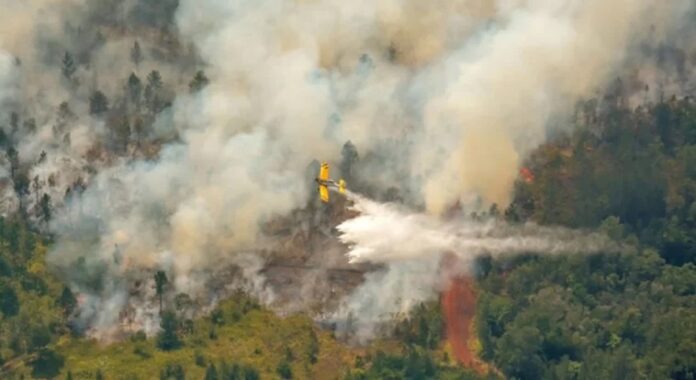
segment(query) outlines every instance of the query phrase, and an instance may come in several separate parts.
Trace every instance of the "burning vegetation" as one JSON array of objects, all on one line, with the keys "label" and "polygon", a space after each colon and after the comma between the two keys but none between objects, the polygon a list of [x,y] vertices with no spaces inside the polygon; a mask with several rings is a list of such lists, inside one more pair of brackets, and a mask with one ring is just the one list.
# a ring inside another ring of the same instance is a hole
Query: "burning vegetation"
[{"label": "burning vegetation", "polygon": [[[696,225],[696,106],[693,100],[696,77],[694,6],[690,0],[589,0],[572,3],[444,0],[346,1],[101,0],[0,0],[0,273],[0,378],[226,378],[481,378],[690,378],[694,376]],[[320,174],[330,164],[333,176]]]}]

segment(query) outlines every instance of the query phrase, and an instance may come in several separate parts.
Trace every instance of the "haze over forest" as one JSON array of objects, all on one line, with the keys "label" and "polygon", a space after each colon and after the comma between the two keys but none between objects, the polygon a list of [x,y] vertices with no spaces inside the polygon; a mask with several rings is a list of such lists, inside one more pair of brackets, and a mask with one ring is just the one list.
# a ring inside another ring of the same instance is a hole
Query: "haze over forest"
[{"label": "haze over forest", "polygon": [[[693,379],[696,375],[696,100],[696,7],[692,0],[571,0],[354,0],[0,0],[0,378],[18,379],[418,379]],[[348,183],[345,194],[332,188],[327,203],[320,199],[316,181],[322,161],[331,166],[331,179]]]}]

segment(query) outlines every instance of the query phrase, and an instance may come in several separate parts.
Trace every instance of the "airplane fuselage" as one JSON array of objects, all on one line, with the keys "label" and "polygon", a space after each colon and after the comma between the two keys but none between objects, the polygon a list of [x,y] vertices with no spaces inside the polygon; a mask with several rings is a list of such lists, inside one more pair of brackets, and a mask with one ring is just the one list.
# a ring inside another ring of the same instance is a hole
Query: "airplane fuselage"
[{"label": "airplane fuselage", "polygon": [[323,180],[319,178],[315,178],[315,182],[317,182],[320,186],[335,187],[336,187],[337,189],[338,185],[334,180]]}]

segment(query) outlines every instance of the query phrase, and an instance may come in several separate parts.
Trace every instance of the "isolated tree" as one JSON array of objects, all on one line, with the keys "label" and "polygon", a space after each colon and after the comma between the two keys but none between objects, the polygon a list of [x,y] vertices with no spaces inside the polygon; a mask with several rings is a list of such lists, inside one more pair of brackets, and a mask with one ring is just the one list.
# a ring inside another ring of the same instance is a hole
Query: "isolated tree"
[{"label": "isolated tree", "polygon": [[53,129],[54,133],[56,137],[65,130],[67,125],[72,122],[74,122],[77,118],[67,102],[62,102],[59,106],[57,112],[56,123]]},{"label": "isolated tree", "polygon": [[17,150],[13,147],[11,146],[7,149],[6,154],[7,158],[10,164],[10,173],[13,178],[16,176],[19,166],[19,159]]},{"label": "isolated tree", "polygon": [[209,80],[203,71],[199,70],[189,84],[189,88],[191,93],[195,93],[200,91],[209,84]]},{"label": "isolated tree", "polygon": [[342,158],[340,166],[341,171],[341,175],[348,181],[352,180],[354,167],[359,160],[359,156],[357,150],[355,146],[351,141],[347,141],[344,145],[341,152]]},{"label": "isolated tree", "polygon": [[488,213],[489,216],[493,218],[499,218],[501,214],[497,204],[495,203],[493,203],[490,207]]},{"label": "isolated tree", "polygon": [[10,117],[10,121],[11,133],[13,134],[17,132],[19,127],[19,116],[17,112],[11,112]]},{"label": "isolated tree", "polygon": [[41,185],[38,174],[33,178],[31,186],[36,198],[36,204],[38,205],[40,204],[39,191],[41,187]]},{"label": "isolated tree", "polygon": [[75,65],[74,57],[70,53],[66,51],[62,60],[62,74],[64,78],[70,81],[77,70],[76,63]]},{"label": "isolated tree", "polygon": [[205,376],[205,380],[218,380],[218,373],[216,368],[214,364],[210,363],[207,368],[206,371]]},{"label": "isolated tree", "polygon": [[168,310],[161,313],[161,317],[160,326],[161,330],[157,337],[157,344],[160,349],[167,351],[177,349],[181,344],[177,333],[178,323],[175,312]]},{"label": "isolated tree", "polygon": [[65,316],[71,315],[77,305],[77,300],[70,288],[68,286],[64,286],[61,295],[56,303],[63,309]]},{"label": "isolated tree", "polygon": [[224,325],[225,321],[224,314],[221,308],[217,306],[210,314],[210,318],[212,322],[216,325]]},{"label": "isolated tree", "polygon": [[13,179],[14,183],[14,189],[17,195],[21,198],[25,196],[29,193],[30,180],[27,174],[26,170],[17,170]]},{"label": "isolated tree", "polygon": [[131,102],[135,106],[137,110],[139,110],[142,96],[142,83],[139,77],[133,72],[128,79],[128,91]]},{"label": "isolated tree", "polygon": [[135,136],[136,142],[141,143],[144,138],[145,138],[147,134],[147,130],[145,124],[145,123],[141,117],[135,117],[133,123],[133,132]]},{"label": "isolated tree", "polygon": [[156,293],[159,299],[159,305],[160,313],[162,313],[162,299],[164,292],[166,285],[167,287],[168,280],[165,272],[160,270],[156,272],[154,276],[156,291]]},{"label": "isolated tree", "polygon": [[127,117],[123,117],[120,121],[115,124],[112,128],[113,137],[118,147],[121,151],[125,151],[127,147],[130,140],[131,134],[131,129],[129,121]]},{"label": "isolated tree", "polygon": [[317,362],[319,350],[319,344],[317,336],[314,330],[311,328],[310,334],[310,338],[307,350],[307,354],[309,361],[313,364]]},{"label": "isolated tree", "polygon": [[104,377],[102,373],[101,369],[98,369],[95,375],[95,380],[104,380]]},{"label": "isolated tree", "polygon": [[180,364],[176,364],[168,363],[160,372],[160,380],[185,380],[185,373],[183,368]]},{"label": "isolated tree", "polygon": [[108,111],[108,100],[104,93],[98,90],[92,94],[89,100],[89,106],[91,115],[99,116],[103,114]]},{"label": "isolated tree", "polygon": [[149,84],[148,83],[145,87],[143,94],[143,98],[145,105],[147,109],[150,113],[154,113],[154,106],[153,106],[155,102],[154,98],[157,96],[155,93],[156,90]]},{"label": "isolated tree", "polygon": [[154,89],[161,89],[163,85],[161,74],[157,70],[153,70],[147,75],[148,85],[150,86]]},{"label": "isolated tree", "polygon": [[51,199],[49,195],[45,193],[44,194],[41,199],[40,205],[41,211],[41,215],[43,222],[47,224],[50,220],[52,214],[51,207]]},{"label": "isolated tree", "polygon": [[276,369],[276,373],[278,374],[280,378],[285,380],[292,379],[293,377],[291,366],[287,360],[282,360],[279,364]]},{"label": "isolated tree", "polygon": [[153,115],[159,112],[163,109],[162,90],[163,84],[161,75],[156,69],[149,73],[147,79],[148,82],[145,88],[144,95],[144,99],[149,110]]},{"label": "isolated tree", "polygon": [[131,50],[131,59],[137,68],[143,60],[143,54],[140,45],[138,41],[135,41],[133,46]]}]

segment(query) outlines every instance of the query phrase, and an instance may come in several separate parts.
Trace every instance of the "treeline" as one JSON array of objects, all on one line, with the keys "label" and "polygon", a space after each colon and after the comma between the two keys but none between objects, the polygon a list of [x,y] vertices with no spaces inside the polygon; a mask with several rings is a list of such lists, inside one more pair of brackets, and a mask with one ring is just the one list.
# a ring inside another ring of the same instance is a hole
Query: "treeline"
[{"label": "treeline", "polygon": [[538,149],[527,164],[534,176],[516,184],[514,200],[503,216],[513,222],[534,221],[540,223],[602,229],[613,238],[633,246],[628,252],[582,256],[542,257],[531,255],[509,261],[484,259],[479,262],[481,291],[477,320],[484,358],[491,361],[509,377],[520,379],[623,379],[653,378],[690,379],[696,376],[696,206],[696,104],[689,98],[674,98],[635,109],[629,109],[619,81],[615,90],[603,100],[585,102],[576,115],[577,129],[572,134],[558,138]]}]

